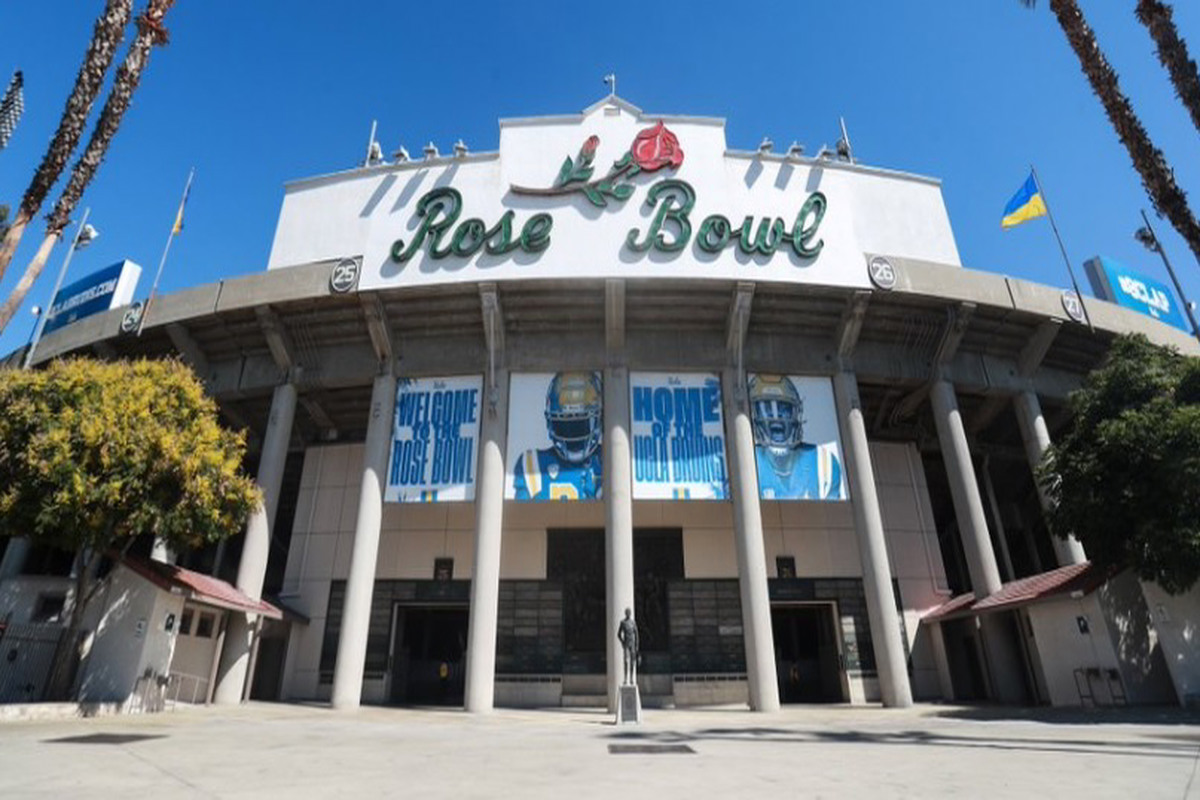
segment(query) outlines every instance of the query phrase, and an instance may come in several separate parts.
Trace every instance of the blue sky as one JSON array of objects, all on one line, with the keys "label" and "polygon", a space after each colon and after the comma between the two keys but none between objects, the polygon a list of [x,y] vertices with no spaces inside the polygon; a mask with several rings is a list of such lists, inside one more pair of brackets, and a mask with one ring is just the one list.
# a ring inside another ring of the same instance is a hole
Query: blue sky
[{"label": "blue sky", "polygon": [[[132,109],[83,201],[102,236],[72,262],[69,280],[127,256],[146,268],[139,294],[148,292],[190,166],[197,171],[183,234],[174,243],[161,287],[168,291],[264,269],[286,180],[348,168],[361,158],[373,118],[386,153],[402,142],[414,153],[432,139],[445,153],[460,136],[475,151],[498,146],[497,118],[577,112],[604,95],[603,74],[617,72],[619,94],[648,112],[725,116],[730,147],[752,149],[766,134],[781,148],[798,139],[811,152],[838,139],[838,117],[844,115],[860,162],[939,177],[964,265],[1066,287],[1068,279],[1049,227],[1043,219],[1002,233],[1000,212],[1035,162],[1073,263],[1102,253],[1166,282],[1160,262],[1131,238],[1149,200],[1045,2],[1029,12],[1016,0],[946,0],[647,4],[643,2],[403,4],[354,0],[269,2],[180,0],[167,18],[172,44],[155,51]],[[16,207],[59,119],[103,0],[45,0],[0,6],[0,83],[18,68],[26,71],[25,115],[0,160],[0,202]],[[1083,6],[1138,112],[1200,214],[1200,142],[1128,1],[1084,0]],[[0,338],[0,353],[23,345],[33,326],[29,306],[46,303],[66,246],[61,244],[18,317]],[[1153,220],[1190,296],[1200,301],[1200,266],[1166,221]],[[29,230],[0,288],[6,297],[43,236],[41,220]],[[1195,55],[1200,55],[1200,4],[1175,2],[1176,22]]]}]

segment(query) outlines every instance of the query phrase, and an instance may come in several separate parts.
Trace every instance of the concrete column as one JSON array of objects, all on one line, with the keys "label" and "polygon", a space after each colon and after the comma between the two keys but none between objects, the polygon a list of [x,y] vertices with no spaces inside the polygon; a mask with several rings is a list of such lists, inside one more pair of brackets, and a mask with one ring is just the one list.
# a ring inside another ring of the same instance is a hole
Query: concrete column
[{"label": "concrete column", "polygon": [[940,447],[946,469],[973,590],[977,599],[981,599],[999,590],[1002,584],[995,555],[992,548],[981,498],[965,432],[953,387],[948,381],[938,380],[932,387],[931,396]]},{"label": "concrete column", "polygon": [[[1036,393],[1030,390],[1017,394],[1014,398],[1014,407],[1030,467],[1036,470],[1051,442],[1046,423]],[[1085,552],[1080,542],[1073,536],[1065,540],[1052,535],[1052,542],[1059,565],[1064,566],[1083,563],[1087,560]],[[1050,501],[1039,483],[1037,489],[1043,510],[1049,510]]]},{"label": "concrete column", "polygon": [[18,577],[24,568],[31,545],[30,539],[23,537],[11,537],[8,541],[3,557],[0,561],[0,581],[10,578]]},{"label": "concrete column", "polygon": [[[247,526],[236,583],[237,588],[253,599],[260,599],[268,561],[271,537],[293,424],[297,393],[294,384],[285,383],[275,388],[267,426],[264,436],[256,480],[263,493],[263,504],[251,514]],[[229,626],[222,651],[218,682],[214,696],[217,704],[236,704],[241,702],[247,676],[253,633],[253,620],[246,613],[230,612]]]},{"label": "concrete column", "polygon": [[909,707],[913,702],[886,546],[885,536],[856,377],[853,372],[840,372],[833,381],[845,448],[846,469],[862,566],[872,643],[884,706]]},{"label": "concrete column", "polygon": [[360,706],[367,640],[381,526],[383,487],[392,438],[396,383],[396,377],[389,373],[375,378],[371,399],[370,414],[366,436],[359,503],[341,623],[332,689],[332,707],[338,710],[355,710]]},{"label": "concrete column", "polygon": [[[978,484],[965,432],[953,387],[948,381],[940,380],[932,386],[931,397],[940,446],[945,465],[973,589],[977,599],[981,599],[999,590],[1002,586],[997,561],[990,539]],[[984,654],[984,664],[990,677],[992,698],[1003,702],[1018,703],[1024,700],[1022,675],[1024,670],[1012,628],[1001,614],[984,614],[978,618]]]},{"label": "concrete column", "polygon": [[755,454],[751,422],[746,409],[738,371],[727,368],[722,379],[727,421],[730,482],[732,498],[738,571],[751,709],[762,712],[778,711],[780,707],[775,658]]},{"label": "concrete column", "polygon": [[1003,580],[1014,580],[1016,577],[1001,512],[998,503],[990,468],[991,464],[990,457],[985,455],[980,466],[982,471],[984,489],[995,532],[995,543],[999,550],[1001,559],[1000,563],[1004,566]]},{"label": "concrete column", "polygon": [[508,372],[497,372],[495,405],[485,398],[481,427],[475,495],[476,527],[466,660],[465,707],[468,712],[479,713],[491,711],[494,706],[495,665],[497,637],[498,603],[503,516],[508,385]]},{"label": "concrete column", "polygon": [[616,712],[618,689],[623,676],[623,650],[615,634],[626,608],[633,609],[635,600],[632,507],[632,461],[630,439],[630,391],[628,370],[622,366],[605,369],[604,382],[604,495],[606,518],[606,604],[607,690],[609,712]]},{"label": "concrete column", "polygon": [[941,694],[944,701],[949,703],[955,700],[953,685],[945,643],[943,625],[939,622],[933,622],[928,627]]}]

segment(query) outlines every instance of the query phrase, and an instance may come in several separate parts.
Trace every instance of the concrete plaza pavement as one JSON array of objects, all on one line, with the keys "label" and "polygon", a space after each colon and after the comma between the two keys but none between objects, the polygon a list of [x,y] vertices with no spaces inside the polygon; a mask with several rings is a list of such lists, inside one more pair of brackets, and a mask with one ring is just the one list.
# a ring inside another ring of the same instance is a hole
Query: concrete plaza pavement
[{"label": "concrete plaza pavement", "polygon": [[317,706],[253,703],[239,708],[188,708],[152,715],[0,723],[0,797],[244,798],[393,797],[446,798],[644,798],[905,797],[1200,798],[1200,716],[1175,709],[1074,711],[983,709],[922,705],[906,710],[854,707],[790,707],[776,714],[759,715],[736,709],[648,710],[642,725],[616,728],[607,713],[570,710],[506,711],[476,717],[452,710],[368,708],[347,715]]}]

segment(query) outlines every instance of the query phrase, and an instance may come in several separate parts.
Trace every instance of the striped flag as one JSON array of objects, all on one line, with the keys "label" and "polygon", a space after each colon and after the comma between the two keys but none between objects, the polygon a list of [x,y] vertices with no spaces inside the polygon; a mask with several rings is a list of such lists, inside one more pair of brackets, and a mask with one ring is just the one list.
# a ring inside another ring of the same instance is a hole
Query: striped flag
[{"label": "striped flag", "polygon": [[182,231],[183,227],[184,213],[187,200],[190,192],[190,187],[194,170],[189,176],[185,189],[172,230],[172,236],[177,235]]},{"label": "striped flag", "polygon": [[0,149],[4,148],[12,135],[24,109],[23,96],[23,75],[21,71],[16,71],[10,83],[0,104]]}]

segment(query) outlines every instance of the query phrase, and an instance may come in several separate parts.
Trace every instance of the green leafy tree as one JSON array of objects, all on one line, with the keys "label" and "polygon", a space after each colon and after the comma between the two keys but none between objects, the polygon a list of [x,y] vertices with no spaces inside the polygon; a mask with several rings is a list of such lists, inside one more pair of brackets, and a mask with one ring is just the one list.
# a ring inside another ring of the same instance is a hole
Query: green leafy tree
[{"label": "green leafy tree", "polygon": [[245,449],[243,434],[227,431],[218,424],[216,406],[188,367],[177,361],[102,362],[85,359],[56,361],[42,371],[0,371],[0,535],[21,536],[82,555],[67,630],[50,682],[50,697],[65,698],[79,657],[74,648],[86,609],[103,583],[95,578],[102,559],[109,554],[124,554],[138,537],[156,537],[178,550],[224,539],[240,530],[261,499],[257,486],[240,471]]},{"label": "green leafy tree", "polygon": [[1050,450],[1038,477],[1054,502],[1047,519],[1051,531],[1060,536],[1072,533],[1082,542],[1092,562],[1105,567],[1132,567],[1143,580],[1155,581],[1173,595],[1186,591],[1200,579],[1200,358],[1182,356],[1174,350],[1157,347],[1141,335],[1117,337],[1105,364],[1089,376],[1082,388],[1071,396],[1072,422]]}]

